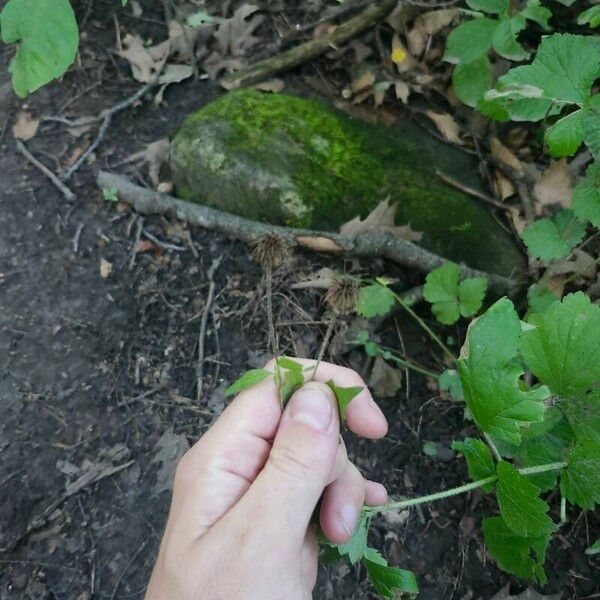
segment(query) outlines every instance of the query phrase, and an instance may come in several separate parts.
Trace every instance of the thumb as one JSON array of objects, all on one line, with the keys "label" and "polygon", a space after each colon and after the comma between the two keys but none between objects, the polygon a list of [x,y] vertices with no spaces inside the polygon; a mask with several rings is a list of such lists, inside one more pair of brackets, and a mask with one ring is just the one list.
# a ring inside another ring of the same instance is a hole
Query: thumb
[{"label": "thumb", "polygon": [[260,512],[266,520],[265,529],[277,532],[288,531],[302,544],[312,515],[334,467],[339,439],[339,420],[336,400],[330,388],[323,383],[308,382],[293,394],[283,415],[266,464],[244,498],[251,503],[256,503],[264,509]]}]

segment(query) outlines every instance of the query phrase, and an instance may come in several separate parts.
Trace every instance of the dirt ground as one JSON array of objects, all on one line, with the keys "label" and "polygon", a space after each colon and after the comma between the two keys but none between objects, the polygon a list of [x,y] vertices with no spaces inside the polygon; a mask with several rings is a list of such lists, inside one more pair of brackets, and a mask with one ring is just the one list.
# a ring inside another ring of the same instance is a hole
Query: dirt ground
[{"label": "dirt ground", "polygon": [[[112,13],[103,2],[95,2],[83,30],[84,66],[75,66],[61,82],[54,83],[25,101],[16,101],[3,86],[0,101],[0,271],[0,599],[142,599],[157,549],[169,502],[169,482],[179,456],[205,432],[224,407],[223,389],[242,371],[266,360],[267,337],[263,306],[263,278],[244,245],[206,231],[156,217],[144,220],[104,199],[93,181],[99,168],[118,170],[146,183],[146,171],[122,161],[158,138],[171,134],[187,114],[222,93],[209,81],[192,81],[169,87],[159,108],[149,99],[117,116],[93,160],[79,170],[70,184],[77,196],[71,203],[17,152],[11,129],[17,112],[25,107],[35,115],[93,115],[137,90],[126,69],[105,50],[113,44]],[[499,571],[486,555],[477,523],[496,510],[491,500],[479,493],[375,520],[371,540],[393,564],[416,571],[424,600],[490,598],[508,584],[515,593],[527,587]],[[422,376],[412,374],[395,397],[380,401],[392,427],[386,440],[374,443],[346,436],[350,453],[367,477],[383,481],[391,492],[407,496],[437,491],[467,481],[464,461],[449,448],[451,441],[473,433],[460,405],[442,397]],[[387,273],[409,287],[413,277],[381,262],[346,260],[297,252],[293,264],[276,273],[274,302],[283,349],[290,355],[315,356],[324,332],[322,299],[318,293],[290,289],[291,284],[325,266],[354,273]],[[600,535],[600,518],[573,511],[571,523],[562,528],[551,546],[547,564],[549,583],[542,593],[562,593],[562,599],[600,598],[599,562],[582,551]],[[45,122],[27,147],[56,172],[91,141],[94,130],[77,139],[56,123]],[[315,599],[374,598],[363,573],[341,563],[321,570]],[[215,279],[217,293],[206,336],[205,394],[200,406],[195,401],[197,338],[208,287],[207,270],[220,257]],[[438,368],[441,358],[409,321],[399,318],[385,325],[381,334],[397,345],[396,325],[413,360]],[[357,350],[348,351],[337,339],[331,346],[332,359],[354,367],[368,379],[372,362]],[[125,26],[161,32],[159,19],[146,22],[125,21]],[[157,239],[143,252],[134,253],[136,233],[141,226],[142,240]],[[437,455],[431,458],[422,451],[424,442],[437,441]],[[6,82],[7,48],[2,48],[0,86]],[[453,334],[458,341],[463,334],[458,328]]]}]

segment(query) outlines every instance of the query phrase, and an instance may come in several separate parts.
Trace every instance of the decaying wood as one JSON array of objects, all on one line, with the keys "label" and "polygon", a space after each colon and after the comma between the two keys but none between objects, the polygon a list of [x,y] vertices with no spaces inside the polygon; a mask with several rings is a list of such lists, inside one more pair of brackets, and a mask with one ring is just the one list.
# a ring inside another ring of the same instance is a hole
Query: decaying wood
[{"label": "decaying wood", "polygon": [[351,39],[366,29],[385,18],[398,3],[398,0],[382,0],[381,2],[372,4],[368,6],[356,16],[346,21],[329,34],[306,42],[270,58],[258,62],[242,70],[227,75],[222,79],[222,83],[229,88],[241,87],[256,84],[282,72],[300,65]]},{"label": "decaying wood", "polygon": [[[121,200],[130,204],[141,214],[167,214],[194,225],[217,231],[234,238],[247,242],[253,241],[258,237],[267,233],[273,233],[280,236],[292,245],[325,252],[341,252],[357,256],[380,257],[391,260],[405,267],[427,273],[447,262],[445,259],[413,243],[397,237],[387,232],[368,232],[355,235],[344,235],[333,232],[314,231],[271,225],[254,221],[206,206],[175,198],[169,195],[135,185],[125,177],[101,170],[96,181],[101,189],[114,189]],[[462,277],[487,277],[491,291],[496,295],[515,294],[521,286],[521,281],[473,269],[461,263],[459,267]]]}]

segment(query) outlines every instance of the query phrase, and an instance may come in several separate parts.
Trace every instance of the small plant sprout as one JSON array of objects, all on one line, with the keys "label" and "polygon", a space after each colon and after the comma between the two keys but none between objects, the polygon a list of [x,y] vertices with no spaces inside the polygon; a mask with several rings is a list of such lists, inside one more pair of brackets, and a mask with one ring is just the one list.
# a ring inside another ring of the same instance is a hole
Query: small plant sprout
[{"label": "small plant sprout", "polygon": [[253,258],[260,264],[265,274],[267,313],[270,346],[273,353],[278,357],[279,351],[278,342],[275,330],[274,321],[272,299],[272,273],[274,269],[280,266],[289,259],[291,255],[291,251],[289,243],[280,236],[273,233],[268,233],[258,237],[252,241],[251,246]]}]

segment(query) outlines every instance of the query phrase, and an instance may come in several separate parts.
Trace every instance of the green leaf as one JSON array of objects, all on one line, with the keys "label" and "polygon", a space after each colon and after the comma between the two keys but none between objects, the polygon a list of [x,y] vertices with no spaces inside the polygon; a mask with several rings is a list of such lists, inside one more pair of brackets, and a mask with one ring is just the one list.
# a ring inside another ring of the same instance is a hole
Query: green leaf
[{"label": "green leaf", "polygon": [[486,54],[484,54],[474,61],[469,63],[460,63],[454,68],[452,76],[453,88],[456,95],[464,104],[474,108],[478,102],[492,86],[492,81],[491,64]]},{"label": "green leaf", "polygon": [[225,396],[231,396],[256,385],[272,374],[271,372],[263,369],[253,369],[246,372],[225,390]]},{"label": "green leaf", "polygon": [[523,232],[522,237],[531,255],[544,260],[552,260],[566,257],[574,247],[580,243],[585,235],[585,225],[575,215],[572,210],[561,210],[552,219],[538,219]]},{"label": "green leaf", "polygon": [[581,13],[578,17],[577,22],[580,25],[589,24],[590,27],[594,28],[600,26],[600,5],[594,5]]},{"label": "green leaf", "polygon": [[583,106],[590,96],[592,85],[599,73],[598,65],[600,61],[600,42],[596,37],[567,34],[555,34],[543,38],[533,62],[529,65],[514,68],[499,79],[498,87],[501,91],[508,92],[514,97],[520,97],[528,99],[542,99],[557,103],[571,103]]},{"label": "green leaf", "polygon": [[463,63],[470,63],[476,60],[486,53],[491,47],[493,34],[496,28],[497,21],[486,18],[476,18],[462,24],[452,31],[448,38],[444,59],[448,62],[456,64]]},{"label": "green leaf", "polygon": [[508,527],[501,517],[485,518],[482,525],[485,543],[489,551],[501,568],[509,573],[521,578],[532,580],[544,585],[547,580],[544,569],[545,555],[551,536],[546,535],[535,538],[529,538],[518,534]]},{"label": "green leaf", "polygon": [[392,308],[396,301],[394,293],[386,286],[377,283],[367,286],[361,288],[356,308],[357,313],[367,318],[372,318],[376,316],[385,316]]},{"label": "green leaf", "polygon": [[[569,425],[558,408],[554,407],[547,411],[546,418],[543,423],[535,424],[527,431],[523,432],[523,440],[516,453],[516,457],[521,467],[532,467],[552,463],[565,461],[569,446],[573,441],[573,433]],[[556,486],[559,471],[555,470],[527,476],[528,481],[544,492],[553,490]]]},{"label": "green leaf", "polygon": [[501,99],[491,100],[486,100],[485,94],[477,103],[476,107],[477,111],[497,121],[504,122],[510,120],[510,116],[505,104]]},{"label": "green leaf", "polygon": [[600,94],[595,94],[590,100],[585,110],[584,117],[584,123],[583,127],[585,132],[584,141],[590,150],[596,160],[600,160]]},{"label": "green leaf", "polygon": [[501,515],[506,525],[515,532],[525,537],[540,537],[552,532],[557,528],[548,515],[549,505],[539,497],[540,491],[536,486],[529,482],[525,476],[520,474],[513,465],[505,461],[500,461],[497,466],[498,480],[496,493]]},{"label": "green leaf", "polygon": [[549,23],[549,19],[553,16],[551,11],[547,8],[542,6],[541,5],[539,0],[529,0],[525,8],[519,13],[527,19],[535,22],[540,25],[543,29],[548,30],[550,29]]},{"label": "green leaf", "polygon": [[538,283],[531,285],[528,289],[527,296],[530,313],[540,313],[544,312],[555,303],[560,301],[559,300],[556,295],[542,285]]},{"label": "green leaf", "polygon": [[[478,439],[472,438],[467,438],[462,442],[452,442],[452,449],[462,453],[465,457],[471,478],[476,481],[487,478],[496,474],[495,464],[489,449],[487,445]],[[494,484],[491,483],[481,487],[485,492],[490,493],[494,488]]]},{"label": "green leaf", "polygon": [[461,316],[471,316],[477,312],[482,304],[487,286],[487,280],[483,278],[469,278],[459,284],[459,266],[449,261],[427,274],[424,290],[424,298],[432,304],[432,310],[439,322],[449,325],[453,323]]},{"label": "green leaf", "polygon": [[584,134],[584,121],[585,113],[584,109],[580,109],[562,118],[546,130],[545,135],[545,141],[548,146],[549,154],[555,157],[565,157],[574,154],[579,148],[583,142]]},{"label": "green leaf", "polygon": [[283,376],[281,376],[281,382],[279,388],[279,394],[281,405],[285,406],[295,391],[301,387],[304,383],[304,378],[303,371],[296,368],[287,370]]},{"label": "green leaf", "polygon": [[530,53],[523,48],[517,40],[518,35],[526,26],[526,18],[518,14],[509,18],[501,19],[493,34],[492,44],[495,51],[503,57],[509,60],[518,61],[526,60],[530,57]]},{"label": "green leaf", "polygon": [[374,548],[366,548],[362,562],[366,569],[370,580],[378,593],[385,598],[398,598],[399,595],[408,594],[415,597],[419,592],[418,585],[414,573],[409,571],[389,566],[386,560]]},{"label": "green leaf", "polygon": [[441,374],[439,380],[439,387],[441,390],[448,391],[454,400],[463,401],[464,399],[460,378],[457,371],[453,369],[448,369]]},{"label": "green leaf", "polygon": [[589,547],[585,550],[585,554],[590,555],[594,555],[600,553],[600,538]]},{"label": "green leaf", "polygon": [[102,191],[103,199],[109,201],[114,202],[118,202],[118,193],[116,188],[103,188]]},{"label": "green leaf", "polygon": [[568,465],[561,474],[561,493],[572,503],[589,510],[593,510],[595,505],[600,503],[600,443],[596,440],[578,440],[569,454]]},{"label": "green leaf", "polygon": [[468,409],[481,430],[504,441],[518,444],[521,440],[520,429],[522,424],[543,421],[546,406],[542,401],[550,395],[548,388],[527,389],[521,378],[524,370],[515,361],[521,338],[521,323],[511,301],[503,297],[491,307],[478,319],[470,325],[467,333],[468,356],[458,360],[458,368]]},{"label": "green leaf", "polygon": [[79,33],[74,13],[69,0],[9,0],[0,14],[0,25],[2,41],[6,43],[18,43],[17,51],[9,66],[15,91],[21,98],[63,74],[74,60],[78,49]]},{"label": "green leaf", "polygon": [[535,328],[524,333],[521,344],[521,352],[526,363],[540,381],[549,386],[552,392],[563,397],[576,397],[582,395],[600,380],[600,306],[594,305],[582,291],[566,296],[561,302],[553,304],[545,313],[531,315],[529,322]]},{"label": "green leaf", "polygon": [[586,170],[585,178],[574,188],[572,203],[574,213],[581,219],[585,221],[589,220],[595,227],[600,227],[600,162],[594,162]]},{"label": "green leaf", "polygon": [[363,387],[355,386],[357,387],[340,387],[335,384],[333,380],[331,380],[326,383],[332,390],[337,400],[341,419],[344,422],[346,418],[345,412],[347,407],[351,402],[363,389]]},{"label": "green leaf", "polygon": [[565,399],[561,404],[561,408],[569,423],[575,437],[579,441],[592,441],[600,445],[600,391],[595,390],[582,397],[572,398]]},{"label": "green leaf", "polygon": [[347,556],[352,564],[356,564],[363,556],[367,548],[367,540],[370,521],[370,515],[363,510],[358,520],[355,531],[350,539],[345,543],[336,546],[340,555]]},{"label": "green leaf", "polygon": [[277,364],[282,368],[289,370],[296,370],[303,371],[304,368],[302,364],[289,358],[284,356],[277,357]]},{"label": "green leaf", "polygon": [[127,5],[128,1],[129,0],[121,0],[122,7],[125,7]]},{"label": "green leaf", "polygon": [[466,0],[467,5],[472,9],[476,11],[480,11],[492,14],[502,14],[507,13],[509,6],[509,0]]}]

